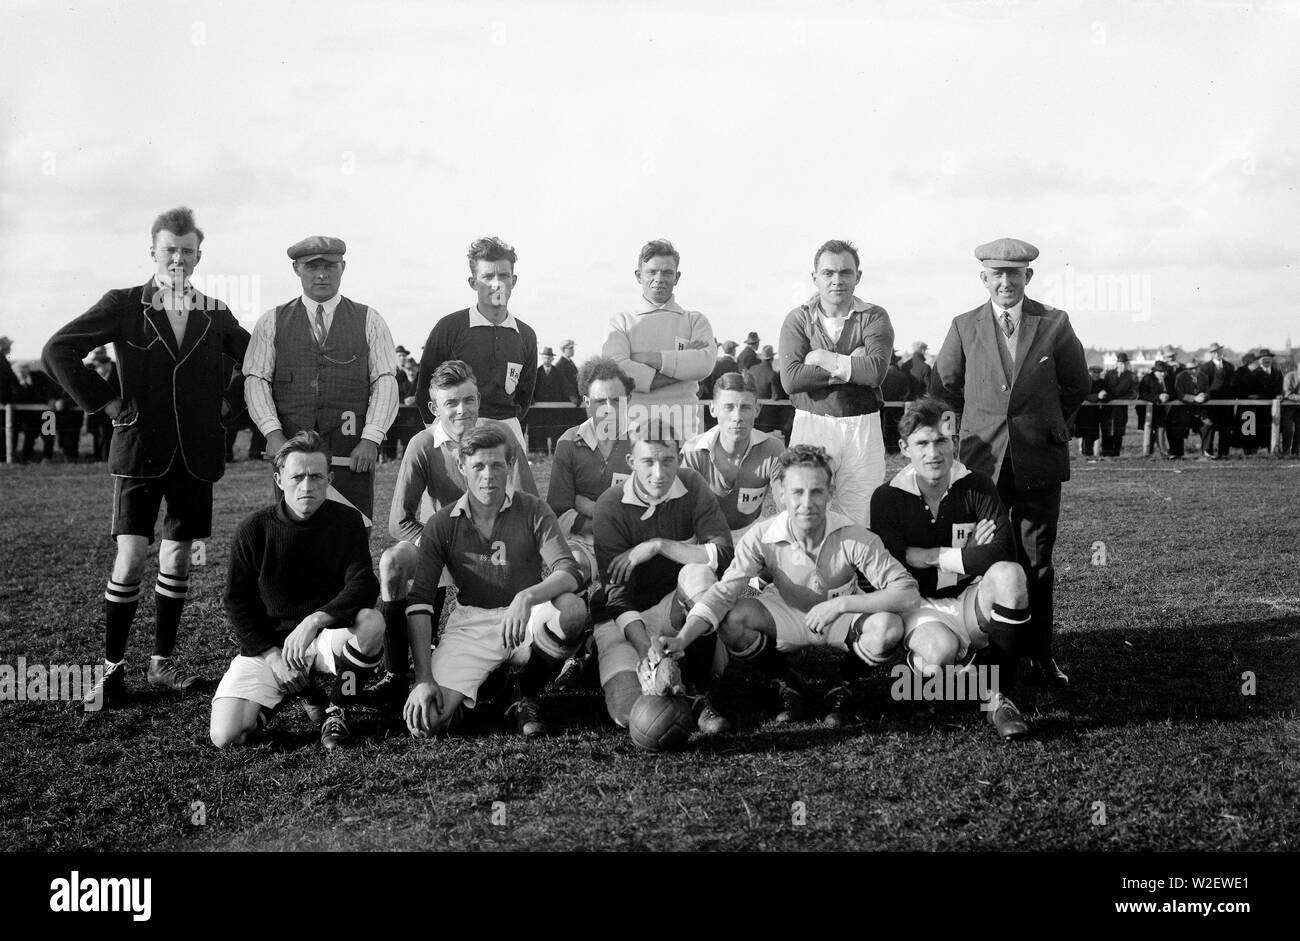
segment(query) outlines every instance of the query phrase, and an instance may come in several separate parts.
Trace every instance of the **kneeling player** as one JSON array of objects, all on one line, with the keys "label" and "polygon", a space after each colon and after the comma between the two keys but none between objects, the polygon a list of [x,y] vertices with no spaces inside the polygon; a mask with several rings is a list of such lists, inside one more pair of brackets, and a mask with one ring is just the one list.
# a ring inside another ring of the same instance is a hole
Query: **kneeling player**
[{"label": "kneeling player", "polygon": [[[402,712],[411,735],[424,738],[445,729],[461,705],[473,709],[480,686],[493,670],[507,664],[519,668],[512,705],[519,731],[527,737],[546,733],[536,698],[576,647],[586,622],[587,609],[577,594],[583,581],[551,510],[539,498],[507,486],[516,455],[512,433],[499,427],[483,427],[470,432],[459,443],[459,466],[467,491],[456,503],[440,510],[429,520],[420,539],[416,572],[407,607],[409,637],[417,679]],[[450,571],[457,587],[457,605],[448,620],[440,642],[431,655],[433,601],[444,569]]]},{"label": "kneeling player", "polygon": [[[729,564],[734,550],[725,518],[702,476],[678,465],[678,446],[672,439],[638,439],[629,458],[633,475],[619,488],[610,488],[596,503],[594,525],[596,551],[604,599],[593,604],[600,679],[610,717],[621,727],[627,726],[632,706],[643,691],[636,670],[651,652],[651,638],[678,632],[687,610],[716,580],[716,574]],[[731,723],[715,709],[707,694],[712,678],[714,639],[698,644],[685,661],[684,678],[695,698],[697,727],[706,734],[726,731]]]},{"label": "kneeling player", "polygon": [[[774,683],[781,706],[777,722],[795,721],[806,715],[806,686],[783,655],[804,646],[830,646],[844,651],[838,683],[825,694],[826,724],[837,728],[850,720],[853,681],[887,660],[904,634],[901,614],[919,602],[916,580],[888,553],[875,534],[841,514],[827,511],[833,492],[832,470],[824,449],[800,444],[781,453],[777,472],[780,514],[753,526],[737,544],[735,559],[717,584],[697,602],[679,636],[662,640],[664,652],[675,655],[689,649],[716,627],[731,657],[752,663]],[[756,575],[771,583],[757,598],[741,598],[742,591]],[[867,594],[859,591],[859,575],[876,590]]]},{"label": "kneeling player", "polygon": [[378,592],[362,516],[353,508],[325,499],[331,478],[329,453],[321,436],[311,430],[292,437],[274,456],[275,480],[283,494],[282,500],[247,517],[238,527],[232,544],[225,607],[241,648],[218,686],[212,705],[210,736],[217,748],[243,743],[263,726],[287,695],[313,689],[308,713],[316,717],[324,703],[312,686],[311,671],[334,675],[321,728],[321,743],[329,750],[345,743],[351,738],[344,711],[381,661],[384,632],[382,616],[368,607]]},{"label": "kneeling player", "polygon": [[[388,531],[398,541],[382,553],[379,566],[381,599],[377,607],[386,622],[386,673],[369,690],[372,702],[384,711],[401,712],[408,695],[407,674],[408,664],[406,611],[409,586],[415,572],[420,538],[428,519],[436,510],[455,503],[465,492],[465,480],[459,469],[457,446],[475,428],[494,425],[514,432],[509,426],[479,416],[480,398],[476,376],[466,362],[447,359],[434,370],[429,382],[430,404],[436,421],[411,439],[404,454],[392,496]],[[527,459],[513,463],[509,480],[514,489],[537,495],[537,489]],[[450,580],[447,576],[437,590],[432,617],[435,628],[440,619]]]},{"label": "kneeling player", "polygon": [[944,403],[929,397],[910,402],[899,424],[900,449],[911,463],[872,495],[871,528],[917,580],[923,599],[920,607],[905,617],[904,639],[913,671],[928,677],[971,661],[989,668],[996,679],[990,701],[984,705],[991,722],[1005,740],[1025,736],[1029,728],[1006,693],[1014,685],[1019,636],[1029,627],[1030,615],[1026,577],[1016,562],[1010,522],[992,479],[955,461],[951,416]]}]

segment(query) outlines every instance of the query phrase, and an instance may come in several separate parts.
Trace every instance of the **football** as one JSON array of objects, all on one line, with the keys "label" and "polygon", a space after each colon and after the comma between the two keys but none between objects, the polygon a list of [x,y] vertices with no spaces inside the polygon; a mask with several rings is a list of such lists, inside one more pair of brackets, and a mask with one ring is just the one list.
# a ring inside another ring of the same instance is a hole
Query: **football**
[{"label": "football", "polygon": [[632,741],[641,748],[656,752],[678,749],[685,745],[695,728],[695,724],[689,700],[678,696],[641,695],[634,704],[629,718],[628,729]]}]

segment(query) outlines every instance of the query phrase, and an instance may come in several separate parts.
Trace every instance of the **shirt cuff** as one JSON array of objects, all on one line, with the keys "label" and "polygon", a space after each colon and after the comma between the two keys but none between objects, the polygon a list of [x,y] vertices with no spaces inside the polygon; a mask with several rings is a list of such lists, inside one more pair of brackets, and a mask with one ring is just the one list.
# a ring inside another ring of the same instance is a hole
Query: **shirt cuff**
[{"label": "shirt cuff", "polygon": [[264,437],[275,431],[282,431],[282,425],[278,418],[273,416],[262,420],[258,422],[258,430]]},{"label": "shirt cuff", "polygon": [[938,568],[943,571],[959,574],[966,574],[964,568],[961,549],[953,547],[940,548],[938,560]]},{"label": "shirt cuff", "polygon": [[689,613],[689,617],[698,617],[706,621],[715,631],[719,626],[722,618],[711,609],[704,604],[697,602],[691,609]]},{"label": "shirt cuff", "polygon": [[362,430],[361,438],[368,440],[377,445],[382,444],[385,434],[384,430],[372,425],[368,425]]},{"label": "shirt cuff", "polygon": [[625,630],[628,624],[639,621],[644,621],[643,615],[639,612],[629,611],[621,614],[616,617],[615,622],[620,630]]},{"label": "shirt cuff", "polygon": [[703,548],[705,549],[707,556],[707,564],[716,574],[719,558],[719,547],[715,544],[711,542],[704,544]]}]

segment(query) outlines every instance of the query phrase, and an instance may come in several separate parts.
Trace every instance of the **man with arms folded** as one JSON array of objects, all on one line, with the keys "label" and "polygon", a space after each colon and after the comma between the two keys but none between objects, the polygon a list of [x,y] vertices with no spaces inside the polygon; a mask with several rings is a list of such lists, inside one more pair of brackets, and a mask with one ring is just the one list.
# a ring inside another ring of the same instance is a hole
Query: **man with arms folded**
[{"label": "man with arms folded", "polygon": [[[514,489],[508,484],[518,445],[509,431],[497,426],[473,430],[459,442],[459,469],[466,482],[466,492],[455,504],[441,508],[427,523],[420,538],[415,576],[407,607],[408,631],[417,679],[402,712],[411,735],[424,738],[446,729],[460,707],[474,708],[480,686],[493,670],[506,664],[518,669],[511,707],[520,733],[529,737],[546,733],[536,698],[576,648],[587,620],[587,609],[577,594],[584,582],[551,511],[540,498]],[[435,595],[444,570],[450,571],[457,587],[457,606],[451,614],[436,650],[430,653]]]},{"label": "man with arms folded", "polygon": [[[367,693],[379,708],[399,712],[408,695],[407,681],[408,656],[406,611],[408,591],[419,556],[418,548],[427,520],[440,508],[454,504],[465,493],[466,481],[460,469],[458,446],[473,430],[488,426],[509,427],[479,416],[480,403],[476,377],[469,365],[457,359],[441,362],[430,378],[430,401],[435,419],[433,425],[416,433],[405,451],[394,488],[389,519],[389,533],[398,541],[383,552],[380,561],[380,601],[377,608],[386,621],[386,672]],[[537,496],[537,488],[527,460],[512,462],[509,481],[513,488]],[[446,572],[435,594],[433,620],[435,629],[441,618],[450,577]]]},{"label": "man with arms folded", "polygon": [[[649,657],[652,637],[678,631],[687,611],[730,562],[733,550],[726,518],[701,475],[680,465],[676,441],[642,435],[636,428],[630,460],[632,475],[621,487],[612,487],[596,501],[594,540],[604,598],[593,603],[594,634],[599,657],[599,676],[608,712],[617,725],[626,728],[633,705],[647,684],[637,674],[653,673],[658,667]],[[694,710],[699,730],[708,734],[729,730],[730,722],[716,710],[707,693],[712,682],[715,641],[712,637],[692,648],[681,677],[695,698]]]},{"label": "man with arms folded", "polygon": [[[211,741],[220,748],[243,743],[260,731],[288,695],[310,690],[306,711],[321,724],[321,744],[328,750],[348,743],[351,738],[344,711],[380,663],[384,636],[382,617],[367,606],[379,589],[369,553],[367,532],[359,513],[326,497],[331,475],[329,450],[320,434],[307,430],[287,441],[274,455],[275,480],[283,499],[248,516],[236,530],[231,551],[225,607],[240,648],[214,694],[210,725]],[[334,675],[323,716],[320,692],[312,687],[311,671]]]},{"label": "man with arms folded", "polygon": [[1022,636],[1031,621],[1025,573],[1016,562],[1011,523],[991,478],[956,461],[952,429],[955,419],[944,403],[926,396],[909,404],[899,424],[900,449],[911,463],[873,495],[872,528],[896,559],[903,562],[918,584],[922,597],[920,607],[904,615],[904,637],[909,665],[918,675],[929,676],[970,660],[979,666],[996,668],[992,699],[985,707],[990,721],[1006,741],[1027,735],[1028,727],[1006,693],[1013,688]]},{"label": "man with arms folded", "polygon": [[717,422],[713,428],[689,440],[683,445],[681,463],[703,476],[726,517],[734,543],[758,520],[768,491],[778,472],[780,455],[786,449],[780,440],[753,428],[758,412],[758,397],[752,377],[746,373],[728,373],[720,378],[715,387],[710,409]]},{"label": "man with arms folded", "polygon": [[821,245],[815,254],[812,277],[818,294],[787,315],[781,332],[780,349],[782,383],[796,409],[790,443],[823,446],[835,466],[836,481],[833,509],[859,524],[868,526],[870,494],[884,481],[885,457],[880,418],[882,399],[880,389],[893,351],[894,331],[885,309],[857,298],[854,292],[862,277],[858,252],[850,241],[832,240]]},{"label": "man with arms folded", "polygon": [[[837,683],[825,694],[826,725],[837,729],[852,719],[852,683],[886,661],[904,634],[902,614],[920,601],[915,579],[888,553],[878,538],[863,526],[830,509],[834,490],[831,462],[823,448],[799,444],[782,453],[779,462],[777,491],[782,512],[750,528],[737,546],[735,559],[717,584],[696,602],[680,634],[659,641],[666,654],[688,656],[699,640],[717,630],[731,658],[751,663],[774,684],[780,704],[776,722],[800,721],[806,714],[807,685],[786,661],[786,653],[810,646],[830,646],[844,652]],[[745,588],[756,575],[771,584],[757,597],[741,598]],[[876,590],[864,594],[858,586],[862,577]]]},{"label": "man with arms folded", "polygon": [[718,348],[709,322],[701,312],[685,310],[673,296],[680,277],[680,255],[668,240],[653,240],[641,248],[635,275],[642,292],[633,307],[611,317],[610,328],[602,353],[615,360],[636,384],[632,397],[633,417],[646,427],[648,432],[680,441],[696,433],[699,423],[698,382],[710,375]]}]

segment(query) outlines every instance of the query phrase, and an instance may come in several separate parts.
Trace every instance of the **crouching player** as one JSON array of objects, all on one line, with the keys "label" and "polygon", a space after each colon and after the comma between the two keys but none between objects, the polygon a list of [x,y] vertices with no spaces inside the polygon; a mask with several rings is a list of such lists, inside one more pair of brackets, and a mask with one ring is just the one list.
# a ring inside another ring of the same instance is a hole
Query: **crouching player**
[{"label": "crouching player", "polygon": [[[916,580],[890,555],[876,535],[839,513],[827,511],[833,492],[832,472],[826,451],[813,445],[797,445],[781,453],[777,474],[780,513],[752,527],[737,544],[735,558],[719,582],[698,601],[678,636],[660,641],[666,655],[688,655],[698,640],[716,629],[732,658],[753,664],[774,683],[780,704],[777,722],[797,721],[807,714],[807,691],[803,680],[789,665],[784,654],[809,646],[830,646],[844,651],[838,682],[825,694],[826,725],[838,728],[851,720],[853,682],[890,657],[905,632],[901,614],[920,602]],[[755,575],[770,583],[757,598],[741,598],[742,592]],[[867,594],[859,590],[860,575],[876,590]]]},{"label": "crouching player", "polygon": [[[445,729],[462,705],[473,709],[480,686],[493,670],[507,664],[518,669],[511,706],[520,734],[534,736],[546,733],[536,698],[576,646],[586,622],[587,608],[576,594],[584,583],[550,508],[539,498],[507,486],[517,453],[511,431],[495,426],[474,429],[459,441],[459,466],[467,491],[457,502],[440,510],[427,522],[420,540],[414,580],[406,610],[416,681],[402,713],[411,735],[425,738]],[[433,601],[444,569],[450,571],[457,587],[457,602],[435,651],[431,652]]]},{"label": "crouching player", "polygon": [[[597,500],[594,521],[596,554],[603,587],[600,599],[593,603],[600,680],[609,714],[616,724],[626,728],[632,707],[643,690],[636,672],[651,652],[651,638],[679,631],[690,607],[716,580],[716,574],[730,564],[733,548],[726,519],[703,478],[691,469],[679,468],[678,446],[673,439],[637,438],[629,459],[633,475],[620,487],[612,487]],[[696,697],[694,708],[698,728],[705,733],[725,732],[731,725],[709,699],[715,641],[712,637],[696,645],[685,659],[682,679]]]},{"label": "crouching player", "polygon": [[[565,431],[556,444],[549,482],[547,502],[556,515],[570,549],[593,590],[597,587],[599,578],[593,538],[593,522],[596,500],[612,486],[622,484],[629,476],[628,458],[631,446],[627,432],[628,399],[636,385],[612,359],[598,357],[585,362],[578,376],[579,388],[588,417],[583,423]],[[556,680],[556,687],[576,686],[591,655],[593,641],[587,635],[578,654],[567,661]]]},{"label": "crouching player", "polygon": [[[287,441],[274,456],[275,480],[284,498],[246,518],[237,528],[231,549],[225,607],[240,648],[214,694],[210,724],[211,741],[219,748],[243,743],[261,728],[290,693],[309,692],[308,714],[322,721],[321,742],[328,750],[347,743],[351,737],[344,711],[381,661],[384,632],[382,616],[368,607],[378,593],[363,517],[353,508],[325,498],[331,481],[330,456],[323,438],[314,431],[304,431]],[[323,716],[324,697],[313,685],[312,672],[334,675]]]},{"label": "crouching player", "polygon": [[[414,576],[420,539],[426,523],[436,510],[455,503],[465,493],[465,480],[459,468],[457,446],[471,431],[487,425],[510,429],[506,424],[479,417],[480,398],[476,376],[466,362],[447,359],[432,372],[429,389],[435,423],[413,436],[405,451],[394,488],[389,519],[389,533],[398,541],[383,552],[379,565],[381,598],[378,609],[386,621],[385,674],[367,691],[371,703],[386,712],[401,713],[409,692],[407,683],[408,649],[406,609],[409,585]],[[515,490],[537,495],[537,489],[527,460],[518,460],[511,465],[510,484]],[[440,620],[450,579],[448,574],[437,589],[431,619],[436,628]]]},{"label": "crouching player", "polygon": [[1025,736],[1029,728],[1006,693],[1014,684],[1020,636],[1029,628],[1030,614],[1026,577],[1017,563],[1009,519],[992,479],[955,461],[951,413],[943,402],[926,396],[909,404],[899,424],[900,449],[911,463],[872,495],[871,527],[919,583],[922,605],[904,617],[904,639],[911,669],[925,677],[969,663],[990,668],[992,694],[983,707],[1000,736],[1008,740]]}]

